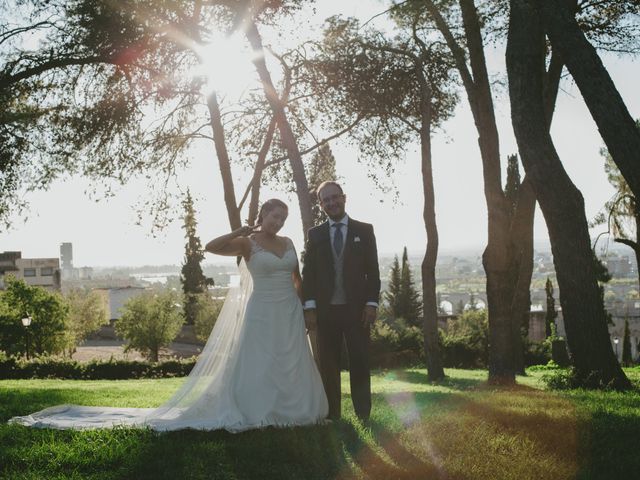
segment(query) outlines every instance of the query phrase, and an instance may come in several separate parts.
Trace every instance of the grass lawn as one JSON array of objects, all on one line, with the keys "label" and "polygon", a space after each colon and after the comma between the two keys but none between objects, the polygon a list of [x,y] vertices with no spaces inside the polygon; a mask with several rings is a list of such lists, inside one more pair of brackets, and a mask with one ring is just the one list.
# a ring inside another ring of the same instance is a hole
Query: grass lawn
[{"label": "grass lawn", "polygon": [[[329,425],[290,429],[267,429],[236,434],[190,430],[165,433],[126,428],[112,430],[68,431],[33,429],[4,423],[12,416],[27,414],[45,407],[63,403],[140,407],[159,406],[179,385],[182,379],[108,381],[38,380],[0,381],[0,479],[291,479],[406,478],[411,480],[437,478],[472,479],[627,479],[640,477],[640,391],[621,393],[580,391],[550,392],[542,389],[538,372],[519,378],[519,387],[508,389],[487,387],[485,371],[447,370],[448,380],[438,384],[427,384],[425,370],[408,369],[377,372],[373,379],[374,403],[370,428],[364,428],[354,417],[349,395],[343,394],[343,420]],[[640,382],[640,369],[630,369],[626,372],[636,383]],[[348,376],[343,375],[343,391],[348,393]]]}]

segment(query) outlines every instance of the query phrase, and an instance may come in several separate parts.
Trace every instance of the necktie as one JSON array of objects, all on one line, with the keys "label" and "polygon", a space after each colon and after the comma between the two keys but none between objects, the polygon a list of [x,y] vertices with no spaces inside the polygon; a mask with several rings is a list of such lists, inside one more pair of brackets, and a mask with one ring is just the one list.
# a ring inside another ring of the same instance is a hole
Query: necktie
[{"label": "necktie", "polygon": [[333,224],[333,227],[336,228],[333,241],[333,245],[336,255],[340,255],[343,248],[344,241],[342,232],[341,228],[343,224],[339,222]]}]

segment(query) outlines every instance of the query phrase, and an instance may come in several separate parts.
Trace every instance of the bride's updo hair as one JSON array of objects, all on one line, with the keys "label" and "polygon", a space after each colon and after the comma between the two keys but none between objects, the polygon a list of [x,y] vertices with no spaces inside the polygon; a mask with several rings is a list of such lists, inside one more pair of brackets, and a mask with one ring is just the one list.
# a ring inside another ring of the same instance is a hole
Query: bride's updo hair
[{"label": "bride's updo hair", "polygon": [[288,212],[288,206],[282,201],[278,199],[273,198],[268,200],[263,203],[260,209],[257,220],[257,225],[261,225],[263,221],[264,216],[268,215],[274,209],[279,207],[283,209]]}]

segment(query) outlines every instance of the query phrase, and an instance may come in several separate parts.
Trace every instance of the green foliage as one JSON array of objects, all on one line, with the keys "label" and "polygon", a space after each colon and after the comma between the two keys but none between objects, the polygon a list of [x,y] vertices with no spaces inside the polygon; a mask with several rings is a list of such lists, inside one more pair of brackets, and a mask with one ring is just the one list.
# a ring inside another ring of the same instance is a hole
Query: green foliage
[{"label": "green foliage", "polygon": [[109,322],[107,302],[106,298],[97,291],[89,291],[78,289],[74,289],[66,294],[65,298],[69,306],[69,314],[67,318],[65,333],[66,339],[66,349],[69,354],[73,353],[77,345],[87,338],[87,336],[96,331],[103,325]]},{"label": "green foliage", "polygon": [[167,346],[178,334],[184,321],[179,308],[180,297],[173,291],[168,290],[155,293],[147,292],[135,297],[130,298],[124,305],[122,317],[115,322],[115,332],[127,341],[124,352],[134,349],[139,351],[145,355],[152,361],[157,362],[160,348]]},{"label": "green foliage", "polygon": [[396,254],[391,269],[389,279],[388,288],[384,295],[389,305],[390,314],[395,317],[397,312],[401,311],[400,303],[401,295],[401,271],[398,257]]},{"label": "green foliage", "polygon": [[187,324],[194,324],[198,313],[198,295],[202,294],[207,291],[208,286],[213,285],[213,280],[204,275],[201,267],[201,263],[204,258],[204,252],[199,238],[196,231],[197,223],[193,204],[193,200],[188,190],[186,196],[183,202],[184,214],[184,227],[187,240],[185,247],[185,256],[180,278],[184,295],[184,309],[185,319]]},{"label": "green foliage", "polygon": [[317,196],[317,188],[323,181],[338,181],[336,170],[336,160],[330,147],[329,143],[324,143],[314,154],[310,162],[307,166],[307,176],[310,192],[310,199],[312,207],[312,212],[315,226],[321,223],[325,220],[325,215],[320,206]]},{"label": "green foliage", "polygon": [[372,328],[370,349],[371,355],[371,362],[373,366],[389,368],[392,367],[416,365],[423,362],[423,334],[421,329],[415,326],[408,325],[402,318],[375,322]]},{"label": "green foliage", "polygon": [[44,357],[28,360],[0,355],[0,379],[29,379],[38,378],[42,379],[53,378],[61,379],[94,380],[100,379],[111,380],[118,380],[142,378],[161,378],[187,376],[197,360],[193,358],[184,360],[171,360],[160,362],[149,362],[118,360],[111,359],[106,361],[98,360],[87,362],[78,362],[73,360],[53,357]]},{"label": "green foliage", "polygon": [[488,364],[488,323],[487,312],[484,308],[479,310],[467,310],[457,318],[450,320],[445,331],[440,330],[440,338],[445,366],[460,368],[483,368]]},{"label": "green foliage", "polygon": [[524,362],[526,366],[535,366],[544,365],[552,361],[551,356],[551,341],[537,342],[530,342],[525,338]]},{"label": "green foliage", "polygon": [[422,305],[420,292],[416,289],[408,259],[406,246],[403,252],[402,265],[401,267],[396,255],[391,269],[388,289],[385,293],[385,297],[389,304],[389,308],[391,316],[396,319],[403,319],[412,326],[421,326]]},{"label": "green foliage", "polygon": [[[11,276],[5,276],[5,291],[0,293],[0,349],[8,353],[21,355],[25,353],[27,336],[29,337],[30,353],[37,355],[56,353],[62,352],[66,345],[65,330],[69,307],[62,296],[56,292],[51,292],[41,287],[27,285],[23,280],[18,280]],[[31,316],[32,322],[27,331],[20,321],[26,316]]]},{"label": "green foliage", "polygon": [[508,155],[507,176],[504,192],[512,207],[512,215],[514,214],[517,206],[518,198],[518,194],[521,182],[517,155]]},{"label": "green foliage", "polygon": [[199,340],[206,342],[216,322],[224,302],[221,300],[213,299],[209,293],[203,293],[195,297],[196,301],[196,306],[195,329],[196,335]]},{"label": "green foliage", "polygon": [[397,35],[391,36],[368,25],[361,25],[357,19],[335,16],[328,18],[322,41],[315,45],[314,56],[307,55],[305,63],[305,90],[314,94],[314,109],[322,114],[323,121],[334,131],[345,131],[360,149],[362,161],[367,164],[369,177],[385,190],[391,190],[389,179],[408,145],[417,139],[422,119],[420,102],[421,78],[425,79],[432,123],[424,128],[437,127],[453,113],[457,98],[450,73],[452,63],[441,43],[431,42],[429,34],[420,30],[417,37],[426,44],[424,48],[415,40],[410,26],[396,29]]},{"label": "green foliage", "polygon": [[408,323],[419,327],[422,314],[422,304],[420,292],[416,289],[408,259],[407,247],[404,247],[402,263],[400,297],[401,299],[400,303],[401,309],[398,316],[406,319]]}]

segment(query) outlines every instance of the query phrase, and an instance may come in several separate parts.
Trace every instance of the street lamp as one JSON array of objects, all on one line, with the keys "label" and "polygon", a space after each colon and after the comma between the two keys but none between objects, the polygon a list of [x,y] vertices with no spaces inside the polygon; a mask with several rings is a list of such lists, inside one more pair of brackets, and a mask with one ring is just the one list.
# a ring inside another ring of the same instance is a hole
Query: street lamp
[{"label": "street lamp", "polygon": [[616,358],[618,358],[618,347],[619,339],[618,337],[614,337],[615,350]]},{"label": "street lamp", "polygon": [[28,315],[25,317],[21,319],[22,323],[25,328],[26,336],[25,334],[26,348],[26,357],[28,361],[29,359],[29,327],[32,321],[32,318]]}]

